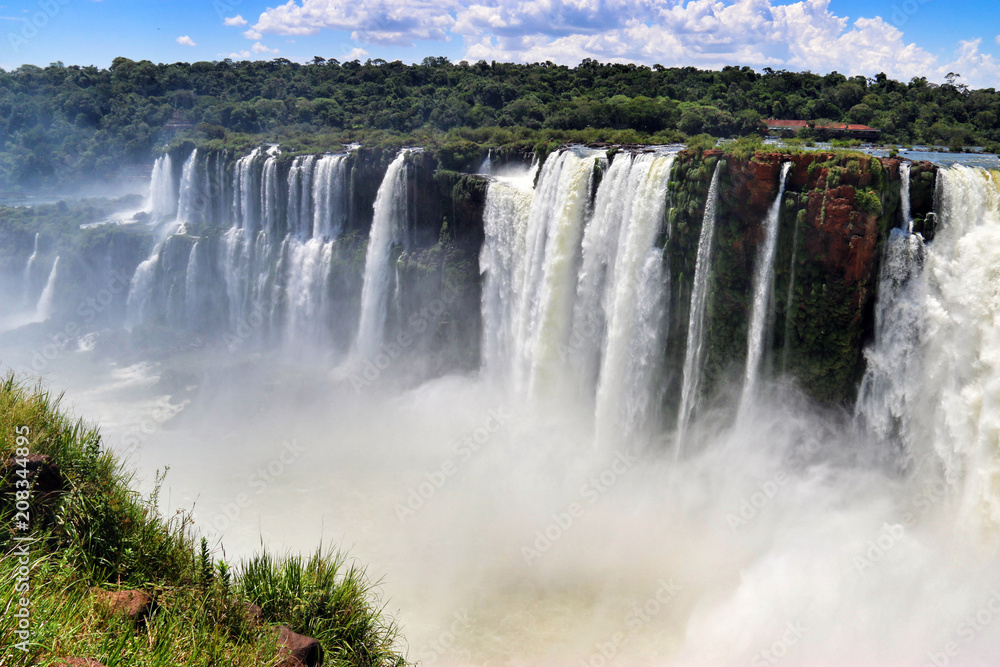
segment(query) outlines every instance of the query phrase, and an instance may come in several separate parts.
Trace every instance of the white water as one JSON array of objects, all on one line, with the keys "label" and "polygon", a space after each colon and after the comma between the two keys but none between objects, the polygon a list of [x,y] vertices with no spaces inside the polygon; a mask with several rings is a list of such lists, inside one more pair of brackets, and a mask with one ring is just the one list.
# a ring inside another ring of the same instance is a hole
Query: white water
[{"label": "white water", "polygon": [[913,223],[911,211],[911,197],[910,193],[911,185],[910,181],[911,169],[911,163],[903,161],[900,166],[901,216],[901,222],[900,227],[910,233],[913,231]]},{"label": "white water", "polygon": [[26,307],[32,299],[33,285],[33,279],[32,275],[34,266],[37,260],[38,255],[39,233],[36,233],[34,237],[33,250],[27,261],[23,276],[23,290]]},{"label": "white water", "polygon": [[624,211],[615,261],[611,267],[602,306],[607,310],[607,332],[596,397],[596,436],[599,443],[628,442],[645,425],[657,398],[656,385],[660,359],[663,355],[663,337],[668,289],[664,283],[666,270],[662,251],[653,244],[665,220],[668,182],[675,157],[646,154],[630,158],[622,155],[616,161],[630,160],[629,188],[619,194],[613,205]]},{"label": "white water", "polygon": [[178,200],[177,195],[177,188],[174,182],[172,160],[169,154],[165,154],[155,159],[152,175],[147,209],[154,221],[170,218],[176,213]]},{"label": "white water", "polygon": [[383,342],[390,277],[389,261],[392,247],[402,241],[402,228],[407,205],[406,152],[404,148],[389,166],[378,191],[374,205],[374,216],[367,248],[361,302],[361,310],[355,346],[356,354],[363,359],[370,359],[377,353]]},{"label": "white water", "polygon": [[45,286],[41,294],[36,307],[35,322],[41,322],[46,321],[52,317],[54,313],[54,301],[56,297],[56,285],[58,277],[58,269],[60,257],[56,256],[51,269]]},{"label": "white water", "polygon": [[184,223],[195,222],[201,217],[200,207],[205,204],[199,191],[198,166],[198,152],[196,148],[191,153],[182,166],[182,170],[177,207],[177,221],[181,223],[182,228]]},{"label": "white water", "polygon": [[539,174],[525,231],[525,245],[522,262],[524,267],[513,320],[510,324],[514,346],[512,360],[514,381],[532,400],[561,395],[569,386],[569,367],[581,348],[570,341],[577,279],[576,270],[596,159],[604,155],[596,151],[568,150],[558,154],[550,155]]},{"label": "white water", "polygon": [[[517,408],[524,387],[495,387],[488,369],[479,377],[451,375],[390,396],[366,395],[305,372],[268,371],[268,357],[237,358],[238,374],[216,357],[182,361],[204,374],[184,421],[147,434],[134,460],[151,483],[153,470],[171,464],[168,511],[194,506],[200,529],[225,533],[226,555],[240,557],[259,548],[261,536],[273,550],[312,551],[320,541],[341,545],[367,564],[391,613],[399,617],[411,659],[430,665],[591,665],[630,665],[932,665],[993,665],[999,655],[997,533],[1000,318],[1000,190],[984,171],[954,169],[942,174],[941,225],[924,263],[922,294],[910,299],[918,323],[919,381],[901,388],[913,463],[903,474],[868,463],[878,439],[843,428],[791,391],[761,399],[739,424],[704,410],[691,418],[704,438],[678,461],[656,449],[629,464],[615,444],[593,449],[594,427],[577,415]],[[67,395],[88,419],[110,415],[109,446],[124,442],[131,424],[158,423],[165,390],[156,388],[160,368],[130,367],[85,376]],[[516,250],[535,208],[524,211],[531,190],[499,181],[489,188],[495,215],[482,316],[505,322],[516,283]],[[666,265],[648,249],[617,287],[635,289],[633,323],[649,323],[672,306],[650,299]],[[880,331],[911,327],[897,314],[900,298],[879,301]],[[618,311],[610,309],[602,364],[611,353]],[[576,405],[573,394],[546,395],[549,405]],[[664,341],[635,351],[637,363],[649,359]],[[625,266],[629,243],[619,242],[615,266]],[[280,472],[262,479],[259,472],[280,463]],[[83,354],[54,360],[71,367]],[[593,222],[585,204],[580,227]],[[571,273],[574,304],[580,280]],[[241,493],[250,501],[232,509]]]},{"label": "white water", "polygon": [[682,454],[686,432],[698,400],[702,367],[702,350],[704,342],[705,312],[707,304],[718,199],[719,164],[717,163],[706,200],[706,208],[700,233],[695,272],[692,287],[680,406],[676,438],[675,457],[679,459]]},{"label": "white water", "polygon": [[519,174],[498,178],[490,183],[484,213],[484,240],[479,259],[483,280],[482,304],[483,330],[482,365],[491,377],[506,381],[510,380],[511,362],[517,346],[515,338],[514,325],[524,281],[525,264],[524,259],[525,236],[533,198],[533,171],[526,170]]},{"label": "white water", "polygon": [[941,173],[943,188],[938,231],[928,250],[923,275],[926,282],[922,346],[923,365],[918,395],[909,398],[913,407],[908,416],[909,429],[920,437],[915,455],[934,453],[943,462],[946,477],[956,488],[961,526],[988,537],[995,549],[1000,525],[1000,333],[1000,231],[1000,193],[996,173],[956,166]]},{"label": "white water", "polygon": [[909,454],[913,440],[907,417],[914,409],[912,402],[920,392],[921,372],[921,342],[926,303],[926,292],[922,272],[926,250],[922,238],[897,228],[892,230],[887,242],[880,271],[875,316],[875,339],[865,351],[866,371],[860,386],[855,411],[861,426],[868,428],[880,441],[892,444]]},{"label": "white water", "polygon": [[748,329],[747,355],[742,396],[740,404],[740,414],[749,409],[758,385],[767,332],[766,327],[771,318],[773,305],[774,259],[776,253],[782,201],[788,173],[793,163],[787,162],[782,165],[778,194],[767,215],[764,226],[765,239],[760,246],[756,260],[753,279],[753,299],[750,323]]}]

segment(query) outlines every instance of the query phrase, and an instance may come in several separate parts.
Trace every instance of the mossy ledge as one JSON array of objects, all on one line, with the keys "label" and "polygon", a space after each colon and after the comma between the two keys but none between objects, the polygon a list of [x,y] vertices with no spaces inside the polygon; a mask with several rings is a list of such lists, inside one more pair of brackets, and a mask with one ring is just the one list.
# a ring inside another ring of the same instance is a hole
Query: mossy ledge
[{"label": "mossy ledge", "polygon": [[[848,405],[854,400],[857,384],[864,370],[863,347],[872,335],[874,302],[883,247],[890,229],[900,224],[900,160],[879,158],[860,153],[755,151],[745,155],[718,149],[687,150],[678,155],[670,185],[670,210],[664,256],[671,273],[672,322],[666,354],[668,396],[678,395],[687,331],[687,308],[709,185],[716,164],[720,165],[719,199],[707,309],[703,391],[708,395],[738,378],[745,364],[747,332],[752,306],[752,276],[767,213],[778,191],[782,162],[792,163],[780,212],[777,253],[774,268],[773,312],[765,364],[775,372],[789,374],[812,397],[827,404]],[[936,167],[929,163],[914,163],[911,173],[911,202],[917,230],[930,229]],[[666,405],[668,415],[677,407]]]},{"label": "mossy ledge", "polygon": [[[103,449],[98,430],[70,420],[59,409],[59,400],[39,387],[30,387],[9,374],[0,383],[0,514],[3,519],[0,602],[6,611],[0,618],[0,639],[4,652],[0,664],[50,665],[98,663],[107,667],[141,666],[158,667],[228,665],[251,666],[314,664],[319,652],[313,644],[305,663],[293,661],[282,640],[318,639],[325,665],[399,667],[406,664],[397,644],[397,624],[384,613],[376,586],[365,577],[364,569],[340,552],[321,549],[309,557],[263,553],[235,565],[216,559],[203,539],[199,544],[188,512],[165,518],[157,510],[157,492],[145,498],[131,488],[132,478],[112,452]],[[19,489],[30,508],[30,528],[18,529],[16,514]],[[27,639],[18,634],[22,600],[28,600]],[[27,590],[17,583],[21,567],[28,568]]]}]

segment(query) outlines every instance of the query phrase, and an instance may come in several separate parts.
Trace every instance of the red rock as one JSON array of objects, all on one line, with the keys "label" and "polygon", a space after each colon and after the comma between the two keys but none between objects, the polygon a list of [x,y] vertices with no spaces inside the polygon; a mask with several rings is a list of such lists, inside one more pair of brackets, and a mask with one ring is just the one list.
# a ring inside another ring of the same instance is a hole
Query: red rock
[{"label": "red rock", "polygon": [[154,610],[155,602],[150,594],[137,590],[128,590],[124,591],[98,591],[98,604],[104,607],[113,615],[118,615],[126,617],[135,622],[143,622]]},{"label": "red rock", "polygon": [[279,650],[280,667],[315,667],[322,664],[322,649],[318,640],[296,633],[286,626],[279,626],[277,642]]}]

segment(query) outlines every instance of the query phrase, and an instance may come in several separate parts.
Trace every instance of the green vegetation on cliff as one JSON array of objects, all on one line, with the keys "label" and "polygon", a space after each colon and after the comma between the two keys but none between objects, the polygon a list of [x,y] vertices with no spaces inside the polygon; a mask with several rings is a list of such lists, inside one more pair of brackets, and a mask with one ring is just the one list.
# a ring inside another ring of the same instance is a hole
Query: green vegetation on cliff
[{"label": "green vegetation on cliff", "polygon": [[540,147],[552,142],[667,143],[703,133],[718,137],[749,135],[761,132],[761,118],[847,121],[880,127],[885,142],[959,145],[1000,143],[1000,95],[993,89],[971,90],[951,79],[941,86],[918,77],[905,84],[878,74],[872,78],[765,70],[761,74],[747,67],[725,67],[721,71],[599,63],[589,59],[574,68],[551,64],[451,63],[445,58],[428,58],[416,65],[378,60],[341,62],[319,58],[307,66],[279,58],[268,62],[230,61],[163,64],[116,58],[109,69],[53,64],[44,68],[28,65],[0,74],[0,188],[59,183],[114,174],[123,166],[148,162],[152,151],[174,136],[167,126],[180,112],[181,133],[218,146],[243,147],[264,140],[298,143],[302,150],[328,150],[343,142],[437,146],[458,168],[490,146]]},{"label": "green vegetation on cliff", "polygon": [[[319,640],[327,665],[387,667],[405,663],[396,647],[396,625],[385,615],[365,572],[341,554],[320,551],[307,559],[261,554],[236,567],[214,559],[204,539],[198,547],[189,513],[164,518],[157,509],[157,492],[144,498],[130,487],[131,478],[114,454],[102,449],[100,432],[59,412],[57,399],[39,389],[30,389],[10,375],[0,382],[0,563],[0,603],[6,611],[0,618],[1,664],[61,664],[65,658],[95,659],[107,667],[142,666],[285,665],[277,641],[278,625]],[[133,589],[152,598],[141,613],[114,609],[114,593]],[[29,527],[19,526],[18,503],[30,514]]]}]

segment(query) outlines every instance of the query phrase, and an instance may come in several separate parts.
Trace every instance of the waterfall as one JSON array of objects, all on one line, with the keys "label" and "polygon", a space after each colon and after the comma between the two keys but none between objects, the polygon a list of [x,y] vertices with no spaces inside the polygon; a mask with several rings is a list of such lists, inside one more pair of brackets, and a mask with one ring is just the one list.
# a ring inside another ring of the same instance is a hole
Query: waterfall
[{"label": "waterfall", "polygon": [[[668,182],[675,156],[644,154],[633,157],[618,156],[614,162],[628,165],[627,187],[622,189],[612,182],[609,188],[617,195],[610,205],[623,213],[617,250],[602,301],[606,309],[607,331],[596,396],[596,422],[598,443],[611,441],[615,433],[626,440],[646,424],[655,393],[658,359],[662,357],[662,339],[667,302],[664,281],[666,273],[661,250],[653,245],[663,225],[666,211]],[[599,190],[599,199],[608,181],[603,181]]]},{"label": "waterfall", "polygon": [[174,182],[172,160],[169,154],[163,154],[155,160],[151,178],[149,201],[147,209],[154,221],[169,218],[175,214],[178,201],[176,188]]},{"label": "waterfall", "polygon": [[910,191],[911,185],[910,181],[911,165],[909,162],[903,162],[900,166],[901,198],[900,205],[901,203],[902,218],[900,227],[912,234],[913,224],[911,210],[911,198]]},{"label": "waterfall", "polygon": [[604,175],[596,195],[593,215],[585,227],[582,243],[582,258],[577,281],[577,293],[569,345],[572,351],[571,362],[582,397],[589,396],[596,384],[600,367],[602,346],[606,335],[605,297],[614,272],[622,235],[627,232],[635,195],[646,175],[647,169],[634,168],[633,155],[623,154],[617,157]]},{"label": "waterfall", "polygon": [[880,272],[876,304],[874,341],[865,349],[866,371],[860,386],[854,413],[860,423],[881,440],[899,439],[905,449],[912,439],[901,431],[906,428],[907,416],[912,409],[912,401],[918,388],[920,369],[920,347],[925,301],[925,291],[921,273],[925,256],[923,239],[897,228],[892,230],[888,239]]},{"label": "waterfall", "polygon": [[778,194],[768,213],[764,226],[765,240],[761,243],[756,261],[753,279],[753,301],[750,325],[748,329],[747,355],[743,389],[740,410],[741,415],[749,407],[758,383],[766,337],[766,327],[772,313],[774,272],[773,267],[780,224],[780,212],[788,173],[793,163],[785,162],[782,167]]},{"label": "waterfall", "polygon": [[313,206],[312,237],[328,241],[338,237],[346,223],[348,210],[347,183],[347,154],[341,155],[324,155],[315,161],[315,172],[312,179],[312,194]]},{"label": "waterfall", "polygon": [[183,227],[184,223],[195,222],[199,219],[199,209],[204,205],[199,190],[197,156],[198,152],[196,148],[183,163],[177,206],[177,219]]},{"label": "waterfall", "polygon": [[32,275],[34,266],[37,260],[38,254],[39,238],[40,234],[36,233],[34,237],[33,250],[27,261],[23,276],[23,285],[25,305],[28,306],[31,299],[31,295],[33,291],[33,277]]},{"label": "waterfall", "polygon": [[200,264],[198,253],[200,241],[196,241],[191,248],[185,273],[184,294],[187,324],[189,328],[197,329],[200,322],[205,319],[207,314],[205,310],[208,301],[203,289],[207,287],[205,279],[200,275]]},{"label": "waterfall", "polygon": [[289,233],[302,237],[307,237],[312,230],[312,173],[317,156],[300,156],[295,158],[289,171],[288,180],[288,209],[287,216]]},{"label": "waterfall", "polygon": [[523,286],[525,234],[533,197],[533,172],[526,171],[516,176],[498,177],[489,184],[484,213],[484,241],[479,258],[483,278],[482,305],[483,340],[482,353],[483,366],[489,375],[509,380],[510,361],[515,350],[514,323],[519,297]]},{"label": "waterfall", "polygon": [[266,234],[269,241],[275,241],[279,236],[279,231],[281,211],[281,195],[278,176],[278,159],[275,154],[269,154],[264,163],[262,175],[261,204],[262,217],[260,230]]},{"label": "waterfall", "polygon": [[58,269],[60,258],[58,255],[54,261],[45,286],[37,304],[35,321],[42,322],[51,318],[54,314],[54,310],[55,288],[58,276]]},{"label": "waterfall", "polygon": [[256,148],[248,155],[238,159],[234,167],[233,186],[233,197],[234,227],[248,230],[254,234],[259,226],[259,203],[261,196],[259,181],[256,173],[255,166],[262,149]]},{"label": "waterfall", "polygon": [[126,327],[129,331],[145,322],[149,319],[157,270],[164,243],[162,242],[155,246],[150,256],[138,265],[131,281],[126,304]]},{"label": "waterfall", "polygon": [[700,234],[690,306],[687,342],[683,371],[681,403],[678,417],[676,455],[679,459],[682,452],[684,436],[698,399],[702,368],[702,351],[704,340],[705,313],[707,302],[718,200],[718,184],[721,163],[717,163],[707,197],[705,213]]},{"label": "waterfall", "polygon": [[563,395],[567,367],[579,350],[570,340],[577,279],[577,267],[584,221],[588,209],[596,157],[603,157],[603,152],[572,149],[548,157],[539,176],[526,229],[524,254],[525,270],[514,321],[514,381],[534,398]]},{"label": "waterfall", "polygon": [[357,353],[365,359],[375,355],[383,342],[390,273],[389,263],[392,246],[400,242],[404,215],[407,206],[406,159],[408,150],[403,149],[390,165],[379,188],[374,205],[374,216],[367,249],[361,301],[361,310],[355,346]]},{"label": "waterfall", "polygon": [[947,479],[953,483],[962,516],[972,530],[995,530],[1000,524],[1000,494],[995,483],[1000,477],[1000,337],[996,334],[1000,316],[1000,272],[1000,190],[995,173],[957,166],[938,172],[943,185],[939,202],[940,223],[933,243],[928,246],[924,272],[927,294],[922,308],[927,334],[921,346],[923,359],[919,396],[910,412],[910,430],[933,440],[916,451],[917,455],[931,449],[941,459]]}]

